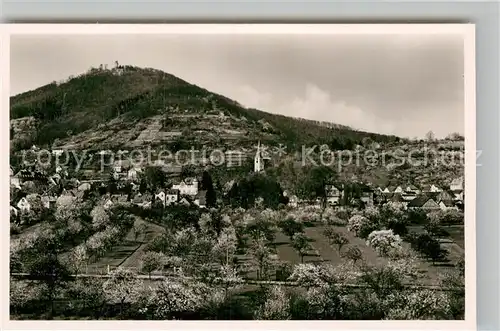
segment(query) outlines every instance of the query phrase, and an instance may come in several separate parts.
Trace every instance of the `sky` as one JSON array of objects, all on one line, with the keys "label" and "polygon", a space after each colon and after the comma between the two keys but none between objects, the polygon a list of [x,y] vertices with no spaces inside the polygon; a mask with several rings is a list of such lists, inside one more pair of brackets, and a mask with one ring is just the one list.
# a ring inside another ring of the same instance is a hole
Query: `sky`
[{"label": "sky", "polygon": [[464,133],[464,47],[462,35],[425,34],[361,35],[232,35],[63,35],[11,36],[11,96],[52,82],[65,79],[71,75],[78,75],[102,63],[112,67],[117,60],[120,64],[159,69],[192,83],[235,100],[245,106],[283,115],[338,123],[362,130],[405,137],[423,137],[431,130],[438,138],[453,132]]}]

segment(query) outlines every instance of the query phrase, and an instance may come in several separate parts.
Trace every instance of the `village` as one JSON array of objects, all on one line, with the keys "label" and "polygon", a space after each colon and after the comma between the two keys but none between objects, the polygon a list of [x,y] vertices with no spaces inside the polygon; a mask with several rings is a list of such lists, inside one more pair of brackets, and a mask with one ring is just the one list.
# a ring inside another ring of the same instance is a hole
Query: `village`
[{"label": "village", "polygon": [[[453,180],[449,187],[441,188],[433,184],[424,186],[419,188],[410,183],[401,183],[401,185],[388,187],[376,187],[370,183],[360,183],[361,191],[357,199],[345,196],[343,187],[334,183],[324,183],[325,196],[323,200],[318,197],[315,201],[299,199],[295,193],[284,190],[283,194],[288,198],[288,206],[292,208],[307,205],[320,205],[324,203],[336,210],[342,210],[349,206],[378,206],[390,202],[401,203],[405,209],[421,209],[426,211],[441,210],[464,211],[464,181],[463,176]],[[201,208],[206,208],[206,190],[200,189],[199,184],[199,179],[195,177],[176,178],[170,187],[156,187],[148,193],[141,193],[139,184],[144,168],[126,159],[115,161],[110,170],[108,176],[116,180],[117,192],[125,191],[129,193],[113,194],[108,193],[101,196],[100,202],[105,208],[109,208],[114,204],[128,202],[142,208],[150,208],[155,201],[161,203],[164,207],[177,204],[197,206]],[[68,195],[82,198],[94,187],[106,188],[107,180],[68,178],[68,171],[61,166],[57,166],[54,173],[50,174],[35,166],[31,166],[16,171],[10,168],[10,187],[24,192],[11,202],[11,213],[17,214],[29,211],[31,207],[26,195],[36,193],[23,188],[27,182],[29,187],[32,182],[37,182],[37,192],[40,187],[47,187],[44,191],[38,194],[43,206],[48,209],[54,206],[60,196]],[[254,159],[254,173],[265,172],[265,165],[268,158],[260,151],[260,141]],[[61,154],[62,150],[53,150],[53,155]],[[153,166],[162,169],[162,165],[157,162]],[[228,167],[232,166],[232,159],[228,158]],[[180,176],[181,168],[179,165],[176,175]],[[69,183],[64,188],[62,183]]]},{"label": "village", "polygon": [[[320,34],[303,40],[277,35],[269,42],[261,35],[222,47],[230,38],[175,38],[174,45],[194,40],[196,48],[172,47],[168,39],[135,38],[159,50],[158,62],[127,59],[128,63],[99,63],[108,46],[110,57],[122,53],[115,42],[78,44],[65,45],[54,39],[54,59],[79,57],[69,49],[85,49],[86,60],[71,63],[57,75],[44,65],[25,63],[45,58],[29,56],[30,46],[18,48],[11,74],[19,78],[10,98],[10,150],[9,305],[10,319],[29,320],[465,320],[465,187],[463,111],[461,53],[457,51],[455,60],[429,53],[435,45],[420,47],[429,59],[445,59],[436,67],[457,66],[440,74],[453,76],[446,82],[426,65],[415,70],[416,41],[402,47],[408,36],[395,43],[358,41],[338,44]],[[199,48],[208,51],[226,50],[216,56],[191,57],[197,52],[184,52],[175,62],[165,59],[176,51]],[[139,56],[145,56],[142,48],[122,48]],[[451,93],[437,89],[436,82],[452,89]],[[237,61],[249,54],[247,65]],[[238,50],[238,57],[230,58],[231,50]],[[192,75],[174,76],[191,69]],[[47,41],[40,39],[34,52]]]}]

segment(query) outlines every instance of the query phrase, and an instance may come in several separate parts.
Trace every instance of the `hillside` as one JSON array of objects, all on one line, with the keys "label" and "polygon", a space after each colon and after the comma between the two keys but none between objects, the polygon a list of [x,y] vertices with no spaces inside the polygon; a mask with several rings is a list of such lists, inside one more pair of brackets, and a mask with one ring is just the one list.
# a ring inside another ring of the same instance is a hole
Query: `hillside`
[{"label": "hillside", "polygon": [[351,149],[365,138],[382,143],[399,141],[397,137],[357,131],[344,126],[288,117],[242,107],[237,102],[187,82],[177,77],[155,69],[116,65],[113,69],[94,68],[76,77],[69,77],[65,82],[48,84],[37,89],[11,97],[10,104],[12,150],[26,149],[34,144],[41,147],[59,147],[83,149],[138,147],[149,145],[166,145],[175,149],[195,145],[234,147],[252,146],[258,138],[268,145],[283,144],[300,151],[300,146],[326,144],[335,149]]}]

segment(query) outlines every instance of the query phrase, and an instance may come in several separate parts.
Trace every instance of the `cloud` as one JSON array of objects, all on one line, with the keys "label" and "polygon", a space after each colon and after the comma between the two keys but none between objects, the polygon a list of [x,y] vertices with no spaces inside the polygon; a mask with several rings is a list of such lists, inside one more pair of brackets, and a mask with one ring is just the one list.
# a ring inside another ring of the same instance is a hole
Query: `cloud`
[{"label": "cloud", "polygon": [[260,92],[254,88],[245,84],[244,86],[240,87],[236,93],[238,96],[238,102],[239,102],[246,107],[251,108],[261,109],[270,106],[272,102],[272,97],[271,93]]},{"label": "cloud", "polygon": [[234,97],[245,106],[260,109],[272,113],[285,114],[288,116],[305,118],[314,120],[325,121],[349,126],[356,129],[373,132],[378,132],[388,134],[394,134],[395,123],[378,118],[377,116],[343,100],[336,100],[330,93],[311,83],[306,83],[302,96],[296,96],[289,100],[280,100],[273,98],[272,94],[258,91],[256,88],[246,85],[239,88]]}]

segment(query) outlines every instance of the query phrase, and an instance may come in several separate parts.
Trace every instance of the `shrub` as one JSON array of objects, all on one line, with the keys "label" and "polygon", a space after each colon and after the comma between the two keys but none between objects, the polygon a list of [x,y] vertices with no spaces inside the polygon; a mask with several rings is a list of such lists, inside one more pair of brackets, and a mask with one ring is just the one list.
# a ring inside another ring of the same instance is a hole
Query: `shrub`
[{"label": "shrub", "polygon": [[439,319],[451,319],[450,312],[450,303],[446,295],[442,293],[430,290],[419,290],[415,291],[406,291],[391,295],[386,301],[386,305],[389,306],[385,318],[392,320],[416,320]]},{"label": "shrub", "polygon": [[414,236],[411,241],[412,248],[419,252],[426,257],[429,258],[434,262],[444,259],[447,255],[447,251],[441,248],[440,242],[428,234],[419,234],[421,235]]},{"label": "shrub", "polygon": [[315,222],[319,220],[320,211],[314,208],[308,207],[307,207],[302,210],[298,210],[296,213],[296,219],[300,222],[306,224]]},{"label": "shrub", "polygon": [[350,213],[346,210],[339,210],[335,212],[336,217],[342,220],[347,222],[350,216]]},{"label": "shrub", "polygon": [[379,210],[375,207],[372,206],[368,207],[364,210],[363,215],[371,221],[375,223],[378,223],[381,215]]},{"label": "shrub", "polygon": [[291,238],[297,233],[302,233],[304,229],[304,227],[303,223],[297,222],[294,218],[290,217],[287,217],[287,218],[278,222],[278,226],[284,234]]},{"label": "shrub", "polygon": [[427,215],[424,211],[420,209],[416,209],[416,210],[413,209],[408,211],[408,219],[409,223],[416,224],[423,224],[427,223]]},{"label": "shrub", "polygon": [[288,262],[281,262],[276,268],[276,280],[279,281],[286,281],[291,275],[293,271],[292,265]]},{"label": "shrub", "polygon": [[11,309],[15,312],[23,309],[28,308],[30,303],[38,300],[43,299],[43,285],[29,283],[29,282],[17,280],[10,280],[10,299],[9,301]]},{"label": "shrub", "polygon": [[344,312],[344,306],[342,301],[343,297],[340,290],[333,284],[326,285],[309,289],[306,294],[306,298],[308,305],[308,319],[341,319]]},{"label": "shrub", "polygon": [[324,266],[315,265],[311,264],[298,264],[294,266],[293,271],[289,279],[289,280],[297,282],[301,286],[308,288],[319,286],[323,286],[335,281],[334,277],[333,270]]},{"label": "shrub", "polygon": [[269,291],[265,302],[255,314],[255,318],[259,320],[287,320],[291,318],[290,311],[290,300],[287,294],[282,287],[277,286],[273,286]]},{"label": "shrub", "polygon": [[426,224],[424,226],[425,230],[431,234],[437,236],[443,236],[447,235],[447,233],[442,227],[442,219],[443,213],[440,211],[436,211],[428,214],[428,220]]},{"label": "shrub", "polygon": [[207,289],[201,284],[186,280],[181,279],[180,281],[174,281],[164,280],[159,286],[152,301],[155,309],[154,314],[154,319],[175,319],[177,315],[188,312],[193,312],[203,307],[204,303],[206,303],[205,299],[207,296]]},{"label": "shrub", "polygon": [[[327,208],[323,211],[322,216],[322,222],[327,225],[345,226],[347,223],[347,218],[342,218],[338,216],[339,211],[335,211],[331,208]],[[347,215],[342,215],[345,216]]]},{"label": "shrub", "polygon": [[448,210],[443,213],[441,220],[442,225],[450,225],[463,224],[464,222],[464,213],[459,211],[453,210]]}]

